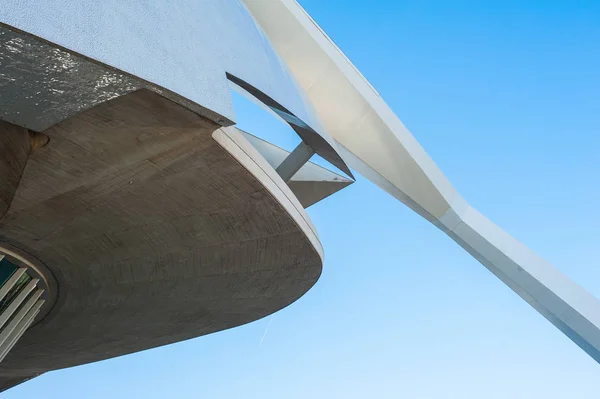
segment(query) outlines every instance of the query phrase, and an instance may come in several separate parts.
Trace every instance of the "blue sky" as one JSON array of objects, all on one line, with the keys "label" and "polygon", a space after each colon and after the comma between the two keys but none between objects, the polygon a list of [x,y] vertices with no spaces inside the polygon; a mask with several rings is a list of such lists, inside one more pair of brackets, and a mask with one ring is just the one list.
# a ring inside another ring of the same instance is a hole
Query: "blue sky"
[{"label": "blue sky", "polygon": [[[103,362],[46,374],[5,393],[4,398],[248,398],[252,399],[283,398],[597,398],[600,391],[600,366],[441,232],[359,176],[356,184],[309,209],[325,248],[326,258],[322,278],[308,294],[286,309],[255,323],[204,337]],[[600,298],[600,212],[600,42],[600,1],[410,1],[302,0],[302,4],[376,88],[471,205],[540,254]],[[241,125],[277,142],[290,132],[284,126],[236,97],[236,110]]]}]

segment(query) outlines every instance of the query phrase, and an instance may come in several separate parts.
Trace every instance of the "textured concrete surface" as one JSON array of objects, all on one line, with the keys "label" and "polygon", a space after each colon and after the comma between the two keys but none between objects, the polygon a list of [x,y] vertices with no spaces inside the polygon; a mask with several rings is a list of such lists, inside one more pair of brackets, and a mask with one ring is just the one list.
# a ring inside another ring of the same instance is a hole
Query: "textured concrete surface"
[{"label": "textured concrete surface", "polygon": [[18,185],[30,152],[30,140],[28,130],[0,120],[0,217],[2,217],[7,210],[11,202]]},{"label": "textured concrete surface", "polygon": [[51,143],[31,154],[9,210],[0,221],[0,241],[6,241],[38,258],[54,275],[58,284],[58,300],[48,315],[26,333],[0,366],[0,389],[46,371],[96,361],[207,334],[256,320],[289,305],[303,294],[318,280],[322,265],[322,251],[315,232],[301,205],[277,175],[260,156],[242,142],[235,143],[223,132],[213,138],[219,126],[154,93],[143,90],[104,103],[46,130]]},{"label": "textured concrete surface", "polygon": [[143,87],[143,82],[82,59],[69,53],[21,33],[15,32],[0,24],[0,119],[37,131],[43,130],[77,113],[103,102]]},{"label": "textured concrete surface", "polygon": [[0,9],[0,23],[25,32],[102,64],[176,94],[231,121],[236,121],[226,74],[231,73],[263,91],[321,134],[326,134],[286,68],[272,48],[268,40],[239,0],[157,0],[135,1],[109,0],[3,0]]},{"label": "textured concrete surface", "polygon": [[[141,89],[151,90],[223,126],[231,125],[231,121],[223,115],[215,104],[209,103],[207,108],[175,92],[166,89],[155,83],[116,69],[109,64],[102,64],[61,48],[53,43],[48,43],[27,33],[19,32],[2,23],[0,18],[0,119],[37,131],[45,130],[55,124],[91,107],[127,93]],[[312,110],[301,101],[295,101],[300,94],[283,67],[271,79],[281,82],[276,93],[284,100],[295,104],[292,111],[262,90],[224,70],[219,75],[225,82],[228,97],[230,86],[237,87],[264,107],[271,109],[291,126],[302,139],[317,153],[350,176],[351,172],[336,150],[334,141],[323,129],[317,130],[312,127],[321,125],[312,116]],[[202,87],[202,93],[210,92],[211,87]],[[139,59],[139,64],[147,65],[149,60]],[[218,52],[209,56],[218,59]],[[190,83],[201,78],[196,76]],[[285,90],[286,84],[293,86]],[[260,43],[267,48],[268,43]]]}]

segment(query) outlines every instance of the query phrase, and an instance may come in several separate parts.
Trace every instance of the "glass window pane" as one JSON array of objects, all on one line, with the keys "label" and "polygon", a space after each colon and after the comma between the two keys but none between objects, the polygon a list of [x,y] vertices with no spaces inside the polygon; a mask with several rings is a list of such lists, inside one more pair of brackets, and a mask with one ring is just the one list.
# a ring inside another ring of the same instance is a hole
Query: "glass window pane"
[{"label": "glass window pane", "polygon": [[4,284],[12,275],[18,268],[18,267],[11,262],[4,258],[4,259],[0,261],[0,286],[1,288]]}]

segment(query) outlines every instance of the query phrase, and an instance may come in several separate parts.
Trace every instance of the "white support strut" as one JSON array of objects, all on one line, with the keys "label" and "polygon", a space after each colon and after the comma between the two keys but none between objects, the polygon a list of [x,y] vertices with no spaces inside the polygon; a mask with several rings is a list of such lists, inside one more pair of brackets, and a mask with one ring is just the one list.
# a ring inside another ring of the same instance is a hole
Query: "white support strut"
[{"label": "white support strut", "polygon": [[592,357],[600,364],[600,301],[475,210],[461,197],[433,161],[370,84],[295,0],[243,0],[260,25],[310,101],[329,134],[336,140],[347,164],[442,230],[472,255]]}]

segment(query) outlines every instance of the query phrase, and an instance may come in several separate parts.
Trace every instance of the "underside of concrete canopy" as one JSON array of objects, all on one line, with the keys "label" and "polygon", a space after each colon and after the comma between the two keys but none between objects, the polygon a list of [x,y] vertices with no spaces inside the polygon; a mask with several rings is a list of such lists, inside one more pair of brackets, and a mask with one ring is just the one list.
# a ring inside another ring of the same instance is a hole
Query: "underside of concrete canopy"
[{"label": "underside of concrete canopy", "polygon": [[[5,389],[45,372],[101,360],[208,334],[260,319],[294,302],[315,284],[322,270],[323,250],[306,208],[353,183],[350,171],[282,65],[246,11],[236,0],[229,7],[206,10],[202,17],[218,24],[220,12],[238,16],[251,46],[230,45],[231,49],[256,58],[256,67],[229,65],[212,42],[199,52],[203,59],[211,55],[214,71],[188,65],[185,71],[174,69],[166,76],[154,73],[152,61],[144,64],[149,69],[141,72],[121,51],[105,55],[92,29],[87,44],[80,33],[75,42],[34,23],[42,7],[52,16],[55,3],[3,3],[0,13],[0,67],[0,258],[0,324],[0,389]],[[306,160],[294,163],[291,177],[284,179],[278,170],[293,154],[232,126],[230,84],[236,84],[289,125],[313,154],[318,154],[349,175],[343,176]],[[78,19],[80,7],[61,9],[61,17]],[[168,59],[154,62],[180,63],[175,46]],[[195,80],[200,79],[194,95],[186,92]],[[24,9],[32,14],[20,21]]]}]

